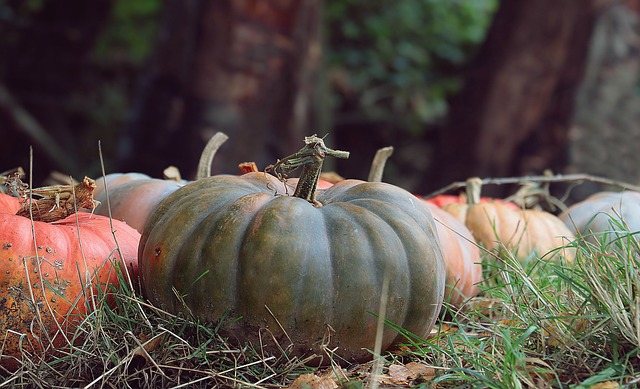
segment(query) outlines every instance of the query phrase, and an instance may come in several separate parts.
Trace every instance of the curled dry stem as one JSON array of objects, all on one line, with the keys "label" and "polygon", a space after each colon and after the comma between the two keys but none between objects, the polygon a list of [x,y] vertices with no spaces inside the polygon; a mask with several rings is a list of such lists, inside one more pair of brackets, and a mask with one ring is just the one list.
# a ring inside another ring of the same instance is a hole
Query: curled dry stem
[{"label": "curled dry stem", "polygon": [[272,172],[280,181],[285,182],[288,173],[300,167],[304,168],[303,169],[294,194],[295,197],[302,198],[317,206],[321,205],[315,199],[315,195],[317,184],[322,168],[323,161],[326,156],[331,156],[345,159],[349,157],[349,152],[330,149],[324,143],[323,139],[314,135],[304,138],[305,146],[297,152],[277,161],[275,165],[270,165],[265,168],[265,172]]},{"label": "curled dry stem", "polygon": [[22,208],[15,214],[19,216],[28,217],[32,214],[34,221],[54,222],[62,219],[76,212],[78,208],[94,209],[99,204],[93,197],[94,191],[96,187],[95,181],[89,177],[85,177],[80,183],[73,185],[54,185],[31,189],[16,176],[10,176],[10,186],[21,200]]}]

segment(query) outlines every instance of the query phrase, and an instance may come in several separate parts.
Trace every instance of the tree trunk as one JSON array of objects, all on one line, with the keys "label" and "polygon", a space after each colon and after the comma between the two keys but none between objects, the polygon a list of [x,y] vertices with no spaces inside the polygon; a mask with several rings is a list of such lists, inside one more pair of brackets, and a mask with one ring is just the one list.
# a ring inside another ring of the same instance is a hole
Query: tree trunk
[{"label": "tree trunk", "polygon": [[143,171],[157,176],[166,165],[177,165],[185,176],[191,177],[196,168],[199,155],[209,137],[220,130],[231,137],[222,147],[213,164],[213,173],[239,173],[238,162],[255,161],[261,168],[299,149],[305,135],[314,130],[309,123],[313,93],[321,55],[320,30],[322,0],[295,1],[258,0],[225,2],[172,0],[166,3],[167,16],[164,22],[154,62],[146,79],[131,128],[133,155],[125,169]]},{"label": "tree trunk", "polygon": [[[578,92],[572,128],[571,127],[567,173],[587,173],[633,184],[640,184],[640,156],[637,152],[640,148],[640,96],[637,89],[640,81],[640,0],[628,0],[607,8],[598,19],[591,44],[586,73]],[[603,190],[617,189],[594,183],[584,183],[571,190],[567,203],[582,200],[592,193]]]},{"label": "tree trunk", "polygon": [[[544,169],[560,170],[565,163],[565,153],[572,116],[575,93],[583,74],[591,33],[596,16],[601,7],[615,0],[539,0],[535,1],[502,1],[485,41],[469,70],[463,88],[453,101],[450,108],[449,123],[442,131],[425,187],[429,189],[437,189],[454,181],[462,181],[471,176],[494,177],[539,173]],[[504,195],[505,187],[487,188],[486,195]]]}]

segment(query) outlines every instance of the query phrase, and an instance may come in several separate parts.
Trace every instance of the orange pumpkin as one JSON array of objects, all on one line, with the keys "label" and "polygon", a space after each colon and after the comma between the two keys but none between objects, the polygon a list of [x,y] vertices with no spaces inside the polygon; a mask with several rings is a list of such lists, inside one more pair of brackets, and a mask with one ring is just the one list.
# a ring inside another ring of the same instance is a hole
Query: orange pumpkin
[{"label": "orange pumpkin", "polygon": [[[442,194],[429,198],[425,198],[426,201],[435,205],[441,208],[447,205],[452,204],[467,204],[468,202],[466,196],[458,195],[452,195]],[[481,203],[494,202],[498,202],[503,204],[514,209],[521,209],[518,205],[510,201],[505,201],[498,199],[487,197],[481,197],[479,201]]]},{"label": "orange pumpkin", "polygon": [[122,257],[118,254],[117,247],[108,218],[87,213],[73,214],[62,220],[51,223],[36,221],[32,222],[29,218],[0,212],[0,306],[0,334],[2,334],[0,364],[10,370],[16,368],[21,357],[21,348],[26,352],[44,354],[48,351],[68,345],[76,327],[86,313],[91,312],[100,298],[98,291],[109,292],[109,285],[118,285],[118,276],[114,264],[123,260],[133,279],[137,274],[137,250],[140,234],[126,224],[113,220],[113,226]]},{"label": "orange pumpkin", "polygon": [[21,207],[19,199],[17,197],[13,197],[7,194],[0,193],[0,213],[4,213],[15,214]]},{"label": "orange pumpkin", "polygon": [[438,237],[441,244],[446,270],[446,284],[445,301],[459,308],[466,299],[476,296],[479,292],[478,284],[483,280],[480,250],[468,228],[460,221],[450,214],[428,201],[422,202],[431,212],[435,221]]},{"label": "orange pumpkin", "polygon": [[505,248],[513,253],[522,262],[535,252],[540,256],[557,258],[557,254],[561,254],[565,258],[572,261],[575,256],[575,249],[564,247],[576,237],[556,215],[543,211],[514,209],[500,202],[479,202],[482,183],[478,177],[467,180],[467,194],[468,204],[449,204],[442,208],[452,214],[467,226],[476,240],[489,250],[494,250]]}]

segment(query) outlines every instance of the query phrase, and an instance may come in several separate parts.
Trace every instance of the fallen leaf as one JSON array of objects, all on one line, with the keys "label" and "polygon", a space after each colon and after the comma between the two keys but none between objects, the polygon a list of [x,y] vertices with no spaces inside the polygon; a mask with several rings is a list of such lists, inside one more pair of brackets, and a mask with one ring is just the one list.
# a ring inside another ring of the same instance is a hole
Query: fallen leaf
[{"label": "fallen leaf", "polygon": [[314,374],[309,373],[301,375],[295,379],[293,383],[287,388],[292,389],[335,389],[339,387],[337,383],[331,378],[326,376],[320,377]]},{"label": "fallen leaf", "polygon": [[432,379],[435,375],[435,368],[416,362],[411,362],[406,365],[402,365],[394,364],[389,366],[387,374],[381,375],[381,382],[387,384],[402,385],[407,384],[418,379]]},{"label": "fallen leaf", "polygon": [[617,382],[611,381],[604,381],[606,382],[601,382],[590,386],[589,389],[616,389],[620,388],[620,386]]}]

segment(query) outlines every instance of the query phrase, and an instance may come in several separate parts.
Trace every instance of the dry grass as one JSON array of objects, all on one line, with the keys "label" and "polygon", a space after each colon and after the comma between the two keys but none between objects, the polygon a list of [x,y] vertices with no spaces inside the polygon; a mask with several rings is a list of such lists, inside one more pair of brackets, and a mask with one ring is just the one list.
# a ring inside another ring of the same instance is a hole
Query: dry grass
[{"label": "dry grass", "polygon": [[[307,366],[308,361],[290,357],[286,352],[268,354],[257,344],[237,344],[221,336],[221,330],[233,317],[222,318],[217,326],[204,325],[193,318],[175,316],[147,303],[121,273],[119,285],[97,291],[93,298],[95,309],[82,320],[63,353],[54,359],[44,360],[37,355],[24,355],[16,372],[0,371],[1,387],[151,387],[155,388],[242,387],[272,388],[290,386],[296,378],[312,373],[342,387],[418,387],[539,388],[544,387],[587,388],[599,382],[610,382],[618,387],[631,387],[640,382],[640,247],[634,235],[593,243],[582,237],[571,243],[577,250],[575,263],[550,262],[533,255],[523,264],[505,249],[500,257],[485,255],[485,282],[480,296],[468,301],[461,311],[447,306],[431,337],[424,340],[399,328],[407,343],[392,352],[377,355],[376,362],[344,367],[326,350],[332,365],[321,368]],[[412,362],[428,367],[432,373],[399,378],[392,375],[392,366],[406,365]],[[105,303],[107,295],[112,296],[115,306]]]}]

